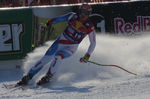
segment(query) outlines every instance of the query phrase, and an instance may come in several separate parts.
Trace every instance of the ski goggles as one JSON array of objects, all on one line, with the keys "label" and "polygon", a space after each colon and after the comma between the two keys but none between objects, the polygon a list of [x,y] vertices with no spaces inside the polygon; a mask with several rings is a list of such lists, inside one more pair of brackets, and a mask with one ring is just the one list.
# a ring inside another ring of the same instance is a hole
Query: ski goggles
[{"label": "ski goggles", "polygon": [[81,15],[82,13],[88,15],[92,14],[90,13],[92,12],[87,10],[81,9],[80,10]]}]

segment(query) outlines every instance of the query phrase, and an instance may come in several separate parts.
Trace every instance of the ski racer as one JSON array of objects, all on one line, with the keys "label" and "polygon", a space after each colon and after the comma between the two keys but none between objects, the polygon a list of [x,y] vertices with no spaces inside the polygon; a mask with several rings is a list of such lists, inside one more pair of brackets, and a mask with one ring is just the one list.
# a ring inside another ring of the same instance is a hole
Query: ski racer
[{"label": "ski racer", "polygon": [[62,16],[59,16],[52,19],[48,21],[47,25],[54,24],[56,24],[60,22],[67,21],[68,24],[64,31],[54,42],[50,47],[42,58],[34,65],[24,77],[18,82],[17,81],[17,85],[27,85],[28,83],[33,77],[35,75],[48,63],[51,62],[49,69],[45,75],[37,82],[37,85],[40,85],[48,83],[52,78],[55,73],[56,73],[57,69],[60,65],[63,59],[67,58],[73,55],[76,51],[79,45],[84,38],[88,35],[89,37],[90,44],[87,51],[84,56],[80,58],[80,62],[84,62],[86,63],[89,59],[91,55],[95,48],[96,44],[96,40],[94,26],[92,22],[90,22],[89,17],[89,16],[92,12],[92,8],[90,5],[86,4],[82,4],[79,8],[79,13],[77,13],[71,12]]}]

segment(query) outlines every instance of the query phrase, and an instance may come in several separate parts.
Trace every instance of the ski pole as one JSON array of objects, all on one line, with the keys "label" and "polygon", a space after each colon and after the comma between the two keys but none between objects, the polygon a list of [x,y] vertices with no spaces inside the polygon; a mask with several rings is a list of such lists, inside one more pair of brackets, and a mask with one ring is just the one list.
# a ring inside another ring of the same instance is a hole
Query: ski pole
[{"label": "ski pole", "polygon": [[93,61],[87,61],[87,62],[98,65],[99,66],[107,66],[116,67],[125,71],[129,73],[130,74],[137,75],[137,74],[129,71],[125,69],[120,66],[116,65],[112,64],[114,65],[110,64],[112,65],[100,64]]}]

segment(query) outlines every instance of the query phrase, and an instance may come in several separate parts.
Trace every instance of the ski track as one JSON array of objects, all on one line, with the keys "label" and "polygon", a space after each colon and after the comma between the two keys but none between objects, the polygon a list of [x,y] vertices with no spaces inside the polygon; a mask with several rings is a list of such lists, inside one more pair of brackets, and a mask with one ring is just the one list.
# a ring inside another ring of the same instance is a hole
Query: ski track
[{"label": "ski track", "polygon": [[[79,47],[80,47],[77,52],[73,57],[67,59],[63,62],[61,67],[58,68],[58,73],[51,84],[41,87],[33,89],[28,88],[24,90],[17,89],[17,90],[10,89],[10,90],[3,88],[3,83],[10,84],[14,83],[20,79],[23,73],[22,71],[26,73],[29,69],[37,60],[41,58],[41,57],[52,43],[52,41],[47,43],[43,46],[39,47],[29,54],[24,61],[24,66],[22,70],[5,70],[0,72],[0,79],[1,77],[0,84],[0,99],[58,99],[149,99],[150,95],[150,68],[149,66],[150,62],[149,56],[150,50],[149,43],[150,39],[149,36],[133,37],[127,38],[129,37],[116,37],[105,35],[97,35],[97,44],[96,49],[90,59],[100,63],[113,64],[121,65],[122,67],[127,69],[138,74],[138,76],[131,75],[117,68],[111,67],[100,67],[92,64],[86,63],[88,64],[82,64],[78,61],[80,57],[84,55],[85,51],[87,48],[88,43],[86,38],[83,42]],[[48,66],[48,64],[43,71],[36,76],[30,83],[34,83],[38,79],[38,75],[42,75]]]}]

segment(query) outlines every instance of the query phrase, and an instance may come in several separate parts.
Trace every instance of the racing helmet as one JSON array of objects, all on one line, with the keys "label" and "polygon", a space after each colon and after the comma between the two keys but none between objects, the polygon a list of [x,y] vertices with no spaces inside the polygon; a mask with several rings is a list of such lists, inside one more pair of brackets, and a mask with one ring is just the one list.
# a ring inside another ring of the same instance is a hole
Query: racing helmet
[{"label": "racing helmet", "polygon": [[79,7],[79,11],[80,15],[82,13],[89,15],[92,13],[92,7],[88,4],[83,4]]}]

